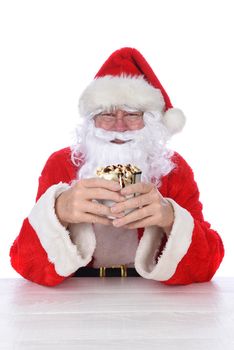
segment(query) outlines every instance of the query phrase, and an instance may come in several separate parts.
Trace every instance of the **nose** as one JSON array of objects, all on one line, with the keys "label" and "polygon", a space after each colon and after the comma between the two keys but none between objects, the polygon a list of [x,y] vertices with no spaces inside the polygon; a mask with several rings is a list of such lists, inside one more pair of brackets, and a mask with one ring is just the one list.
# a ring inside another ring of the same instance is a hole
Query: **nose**
[{"label": "nose", "polygon": [[118,118],[120,117],[116,117],[116,121],[114,127],[113,125],[114,131],[116,131],[123,132],[127,130],[128,130],[128,126],[125,123],[124,119],[122,117]]},{"label": "nose", "polygon": [[117,110],[116,115],[116,121],[114,126],[113,127],[113,131],[116,131],[123,132],[128,130],[128,127],[125,122],[123,116],[124,118],[124,112],[120,110]]}]

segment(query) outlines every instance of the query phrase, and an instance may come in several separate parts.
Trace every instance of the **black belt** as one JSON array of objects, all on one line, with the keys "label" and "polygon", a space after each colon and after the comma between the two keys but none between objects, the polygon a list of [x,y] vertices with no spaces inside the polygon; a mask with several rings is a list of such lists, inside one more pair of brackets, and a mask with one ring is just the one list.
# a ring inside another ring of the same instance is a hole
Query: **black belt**
[{"label": "black belt", "polygon": [[96,268],[82,267],[77,270],[73,276],[74,277],[140,277],[135,268],[128,268],[124,265],[120,265],[122,266],[112,267],[104,267]]}]

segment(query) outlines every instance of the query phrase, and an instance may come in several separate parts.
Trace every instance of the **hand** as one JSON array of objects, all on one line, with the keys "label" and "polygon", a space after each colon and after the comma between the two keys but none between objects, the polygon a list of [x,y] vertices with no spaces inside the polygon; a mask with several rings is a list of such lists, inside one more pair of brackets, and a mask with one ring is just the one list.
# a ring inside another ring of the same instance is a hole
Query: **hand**
[{"label": "hand", "polygon": [[[125,197],[121,196],[119,192],[121,188],[117,182],[98,178],[91,178],[89,179],[82,179],[69,189],[63,192],[57,199],[55,203],[55,212],[60,222],[66,227],[70,223],[80,223],[84,222],[89,223],[99,223],[105,225],[109,225],[113,222],[104,216],[114,215],[110,212],[110,208],[100,203],[93,202],[92,200],[111,200],[115,202],[119,202],[125,200]],[[119,217],[123,214],[116,214],[115,217]]]},{"label": "hand", "polygon": [[154,184],[150,183],[144,183],[140,182],[135,184],[130,185],[124,188],[119,193],[124,196],[129,195],[136,193],[139,193],[139,195],[116,204],[111,208],[111,212],[115,215],[115,214],[123,212],[128,209],[135,209],[134,211],[121,218],[113,220],[113,225],[117,227],[124,226],[127,228],[132,229],[156,225],[163,228],[168,235],[172,227],[174,220],[174,212],[172,206],[169,201],[164,198],[157,189]]}]

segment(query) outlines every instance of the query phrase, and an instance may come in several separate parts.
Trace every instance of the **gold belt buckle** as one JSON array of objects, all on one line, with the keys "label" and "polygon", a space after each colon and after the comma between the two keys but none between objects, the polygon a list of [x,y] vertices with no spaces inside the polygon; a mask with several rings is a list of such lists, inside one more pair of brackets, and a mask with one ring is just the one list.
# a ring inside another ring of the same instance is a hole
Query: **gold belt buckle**
[{"label": "gold belt buckle", "polygon": [[121,277],[127,277],[127,269],[125,265],[120,265],[121,273]]},{"label": "gold belt buckle", "polygon": [[[127,277],[127,269],[125,265],[121,265],[119,266],[113,266],[110,268],[119,268],[121,271],[121,277]],[[99,270],[99,277],[106,277],[106,267],[100,267]]]},{"label": "gold belt buckle", "polygon": [[105,274],[106,267],[100,267],[99,270],[99,277],[106,277]]}]

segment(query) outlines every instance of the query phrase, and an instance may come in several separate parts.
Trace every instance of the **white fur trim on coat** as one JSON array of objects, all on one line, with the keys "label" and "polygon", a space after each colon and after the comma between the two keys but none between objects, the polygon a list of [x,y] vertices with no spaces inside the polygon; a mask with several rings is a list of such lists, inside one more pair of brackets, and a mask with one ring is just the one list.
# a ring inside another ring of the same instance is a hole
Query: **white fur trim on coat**
[{"label": "white fur trim on coat", "polygon": [[[90,227],[91,225],[85,225],[81,224],[73,225],[72,232],[78,234],[75,240],[77,244],[73,244],[68,232],[60,223],[55,213],[54,204],[57,197],[64,191],[69,188],[69,184],[59,183],[48,188],[46,192],[42,195],[33,208],[28,218],[31,225],[35,231],[40,241],[48,256],[48,260],[54,264],[57,274],[66,277],[73,273],[79,268],[86,265],[91,261],[93,253],[95,249],[96,242],[94,232]],[[79,243],[81,239],[83,243]]]},{"label": "white fur trim on coat", "polygon": [[174,209],[175,220],[167,242],[157,263],[155,261],[161,242],[163,235],[162,231],[158,226],[147,227],[144,232],[143,236],[140,240],[135,259],[135,268],[142,277],[160,281],[165,281],[173,276],[179,263],[186,253],[191,243],[194,225],[194,221],[191,215],[188,211],[177,204],[174,200],[167,198],[167,199],[172,205]]},{"label": "white fur trim on coat", "polygon": [[114,106],[126,106],[144,111],[150,111],[157,110],[161,112],[163,111],[165,104],[163,96],[160,90],[153,87],[141,76],[136,77],[134,76],[115,76],[107,75],[107,76],[98,78],[92,81],[92,83],[88,86],[80,97],[79,106],[81,116],[87,116],[97,110],[108,110]]}]

